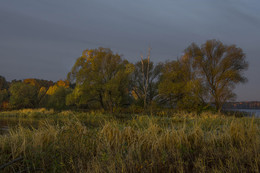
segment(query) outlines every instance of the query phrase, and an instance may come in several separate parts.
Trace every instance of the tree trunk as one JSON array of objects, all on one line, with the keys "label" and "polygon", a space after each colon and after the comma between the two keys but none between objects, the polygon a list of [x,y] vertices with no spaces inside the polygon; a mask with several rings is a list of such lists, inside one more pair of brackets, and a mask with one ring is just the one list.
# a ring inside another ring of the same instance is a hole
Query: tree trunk
[{"label": "tree trunk", "polygon": [[149,83],[149,76],[150,60],[150,49],[151,51],[150,46],[148,50],[147,63],[147,68],[145,73],[145,70],[143,56],[141,55],[142,70],[143,76],[143,82],[144,98],[144,108],[146,111],[147,105],[147,94]]}]

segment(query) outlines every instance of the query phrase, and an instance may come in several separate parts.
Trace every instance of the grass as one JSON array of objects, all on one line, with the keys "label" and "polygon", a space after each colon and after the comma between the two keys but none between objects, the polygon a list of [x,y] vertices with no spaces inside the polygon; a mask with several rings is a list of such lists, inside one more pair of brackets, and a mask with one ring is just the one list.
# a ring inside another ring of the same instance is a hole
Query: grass
[{"label": "grass", "polygon": [[[132,116],[128,115],[116,116],[91,113],[79,113],[67,111],[56,114],[53,112],[48,116],[59,117],[63,117],[61,121],[55,122],[48,118],[42,118],[38,124],[37,128],[27,127],[20,125],[13,128],[6,134],[0,136],[0,165],[19,157],[22,156],[23,160],[15,163],[5,168],[3,172],[17,172],[27,170],[31,172],[37,171],[41,172],[260,172],[260,119],[228,117],[206,113],[200,116],[189,114],[180,113],[172,116],[154,116],[136,115]],[[8,116],[20,117],[22,113],[13,114]],[[7,116],[7,112],[5,114],[0,113],[0,116]]]}]

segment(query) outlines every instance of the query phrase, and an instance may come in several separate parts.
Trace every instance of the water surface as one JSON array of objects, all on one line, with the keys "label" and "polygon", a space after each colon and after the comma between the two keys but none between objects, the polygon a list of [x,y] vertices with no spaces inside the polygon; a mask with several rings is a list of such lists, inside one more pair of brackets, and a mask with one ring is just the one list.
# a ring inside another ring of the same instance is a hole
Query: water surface
[{"label": "water surface", "polygon": [[229,109],[232,111],[244,112],[248,115],[246,116],[251,116],[254,117],[252,116],[259,118],[260,118],[260,109]]}]

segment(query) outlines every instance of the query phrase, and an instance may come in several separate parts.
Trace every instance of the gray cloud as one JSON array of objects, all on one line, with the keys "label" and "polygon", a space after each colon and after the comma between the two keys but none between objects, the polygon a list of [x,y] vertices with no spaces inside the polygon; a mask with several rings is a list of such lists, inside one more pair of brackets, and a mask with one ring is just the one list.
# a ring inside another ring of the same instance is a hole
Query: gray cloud
[{"label": "gray cloud", "polygon": [[209,39],[216,38],[227,44],[236,44],[244,50],[247,55],[250,66],[246,74],[250,81],[245,85],[241,85],[237,87],[238,100],[260,100],[260,94],[258,90],[260,83],[257,78],[260,71],[258,67],[260,61],[258,57],[258,47],[260,39],[260,8],[260,2],[256,0],[198,0],[194,1],[188,0],[164,0],[160,1],[142,0],[125,1],[119,0],[78,0],[74,1],[68,0],[22,0],[2,0],[0,8],[0,75],[6,76],[8,80],[34,77],[55,80],[65,78],[67,73],[75,62],[76,58],[80,56],[82,51],[87,48],[95,48],[101,46],[110,48],[114,51],[124,55],[125,58],[133,62],[137,61],[141,52],[145,53],[149,44],[152,48],[152,59],[156,62],[176,59],[191,42],[202,43]]}]

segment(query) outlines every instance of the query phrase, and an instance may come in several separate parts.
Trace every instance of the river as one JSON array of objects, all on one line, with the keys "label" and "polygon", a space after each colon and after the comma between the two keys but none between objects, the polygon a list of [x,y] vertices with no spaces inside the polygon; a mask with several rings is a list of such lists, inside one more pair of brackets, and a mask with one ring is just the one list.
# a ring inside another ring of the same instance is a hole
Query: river
[{"label": "river", "polygon": [[252,116],[260,118],[260,109],[228,109],[232,111],[245,112],[248,114],[250,115],[248,116]]}]

